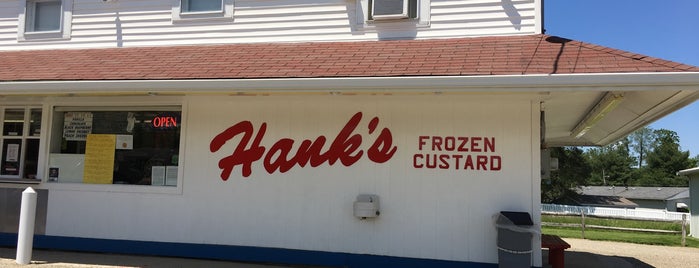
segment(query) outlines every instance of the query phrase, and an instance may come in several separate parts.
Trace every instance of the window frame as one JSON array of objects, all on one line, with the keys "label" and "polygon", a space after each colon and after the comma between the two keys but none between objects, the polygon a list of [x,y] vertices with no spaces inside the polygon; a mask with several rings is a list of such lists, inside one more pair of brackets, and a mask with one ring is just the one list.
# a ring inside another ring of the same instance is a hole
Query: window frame
[{"label": "window frame", "polygon": [[[181,122],[179,148],[177,186],[171,186],[136,185],[128,184],[97,184],[75,183],[60,183],[48,182],[48,175],[43,176],[44,185],[46,189],[68,191],[106,192],[129,193],[139,193],[168,194],[181,195],[183,191],[186,134],[187,128],[187,103],[180,97],[166,97],[158,96],[158,100],[140,97],[122,97],[114,98],[109,101],[104,101],[104,99],[89,97],[77,98],[58,98],[53,102],[44,107],[44,116],[47,117],[44,125],[47,130],[41,133],[46,136],[46,144],[42,151],[46,158],[40,167],[44,174],[49,174],[50,163],[47,156],[51,154],[51,148],[56,145],[52,145],[54,135],[63,135],[55,132],[58,126],[62,130],[62,126],[54,125],[61,122],[54,119],[57,112],[66,107],[73,109],[81,106],[81,111],[88,111],[98,107],[102,111],[122,111],[125,109],[138,109],[142,110],[157,109],[164,107],[177,107],[181,113]],[[84,105],[91,102],[93,105]],[[93,104],[99,103],[99,107]]]},{"label": "window frame", "polygon": [[[24,183],[37,184],[41,182],[41,160],[42,143],[45,130],[41,128],[44,124],[45,118],[45,112],[42,106],[38,105],[0,105],[0,117],[2,120],[2,125],[0,125],[0,149],[4,149],[5,142],[8,140],[20,140],[19,157],[19,169],[17,175],[4,175],[0,174],[0,182],[5,183]],[[5,135],[4,131],[5,115],[7,110],[21,110],[24,112],[23,117],[22,133],[18,135]],[[39,154],[36,165],[36,173],[34,179],[28,178],[24,178],[24,174],[26,168],[28,140],[37,140],[39,143],[37,154]],[[32,111],[37,109],[41,111],[41,123],[39,135],[30,134]],[[4,160],[4,151],[0,155],[0,162]]]},{"label": "window frame", "polygon": [[234,10],[234,0],[221,0],[222,6],[221,10],[188,12],[190,11],[185,10],[183,2],[184,0],[172,0],[172,23],[185,22],[205,22],[212,21],[216,22],[221,21],[230,21],[232,22]]},{"label": "window frame", "polygon": [[[28,41],[58,39],[70,39],[71,37],[73,0],[19,0],[20,4],[22,7],[18,17],[18,41]],[[33,3],[37,3],[40,2],[59,2],[61,3],[59,19],[59,30],[43,31],[33,31],[33,22],[27,20],[33,20],[35,11],[29,5]]]}]

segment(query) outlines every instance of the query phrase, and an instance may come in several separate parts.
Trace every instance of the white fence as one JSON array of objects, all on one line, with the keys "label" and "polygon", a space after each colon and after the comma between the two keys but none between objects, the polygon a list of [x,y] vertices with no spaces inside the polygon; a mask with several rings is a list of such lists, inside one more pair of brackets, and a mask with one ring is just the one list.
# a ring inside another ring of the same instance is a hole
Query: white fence
[{"label": "white fence", "polygon": [[569,214],[574,214],[579,215],[583,213],[586,215],[591,215],[603,217],[625,218],[651,220],[668,221],[682,221],[682,215],[686,215],[686,219],[690,218],[690,213],[670,212],[664,210],[648,209],[633,209],[617,208],[595,207],[590,207],[550,204],[542,204],[541,209],[542,213]]}]

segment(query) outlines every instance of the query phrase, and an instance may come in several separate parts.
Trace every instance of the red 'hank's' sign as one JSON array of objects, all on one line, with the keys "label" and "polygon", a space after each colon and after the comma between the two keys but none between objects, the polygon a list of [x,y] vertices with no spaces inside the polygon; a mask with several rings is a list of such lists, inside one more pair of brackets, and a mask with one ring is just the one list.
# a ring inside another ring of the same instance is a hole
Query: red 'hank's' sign
[{"label": "red 'hank's' sign", "polygon": [[[338,160],[345,166],[350,166],[357,162],[364,154],[364,150],[360,149],[363,139],[363,135],[354,133],[362,118],[362,113],[358,112],[348,121],[332,142],[326,152],[321,152],[327,140],[325,136],[319,136],[312,141],[308,139],[303,140],[294,153],[293,147],[296,141],[289,138],[282,138],[275,142],[269,149],[261,145],[268,125],[263,122],[253,140],[254,128],[250,121],[242,121],[232,126],[215,136],[210,143],[210,152],[216,152],[228,141],[239,135],[243,136],[231,155],[223,158],[219,161],[219,166],[222,170],[221,177],[224,181],[229,178],[235,166],[242,165],[242,176],[249,177],[252,173],[252,164],[264,157],[263,164],[266,171],[271,174],[278,170],[282,173],[287,172],[296,165],[304,167],[310,163],[310,167],[317,167],[326,162],[330,165],[334,165]],[[393,144],[391,131],[387,128],[383,128],[375,139],[372,145],[366,150],[367,156],[372,162],[383,163],[391,159],[397,150]],[[374,133],[379,123],[378,117],[374,117],[369,123],[367,133],[370,135]]]}]

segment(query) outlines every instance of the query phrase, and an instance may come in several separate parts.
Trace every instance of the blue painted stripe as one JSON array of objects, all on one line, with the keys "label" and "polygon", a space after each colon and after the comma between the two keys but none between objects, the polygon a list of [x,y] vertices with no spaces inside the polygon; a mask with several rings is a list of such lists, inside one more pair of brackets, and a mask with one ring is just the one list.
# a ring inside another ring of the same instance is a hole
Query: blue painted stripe
[{"label": "blue painted stripe", "polygon": [[[497,264],[487,263],[464,262],[387,256],[329,252],[274,248],[201,244],[155,242],[143,241],[102,239],[35,235],[34,248],[107,253],[179,257],[250,262],[339,267],[360,267],[364,268],[381,267],[400,267],[409,268],[432,267],[458,268],[469,267],[497,267]],[[0,246],[11,247],[16,247],[17,241],[17,234],[7,233],[0,233]]]}]

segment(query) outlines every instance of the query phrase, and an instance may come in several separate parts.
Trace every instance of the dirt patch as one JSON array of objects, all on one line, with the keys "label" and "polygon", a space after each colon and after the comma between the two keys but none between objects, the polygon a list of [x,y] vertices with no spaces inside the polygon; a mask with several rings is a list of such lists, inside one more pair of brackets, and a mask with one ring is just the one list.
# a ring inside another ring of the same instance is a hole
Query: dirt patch
[{"label": "dirt patch", "polygon": [[647,245],[615,242],[586,240],[580,239],[565,238],[564,240],[572,245],[568,251],[575,252],[582,252],[608,256],[617,256],[630,261],[633,267],[638,267],[638,262],[656,267],[699,267],[699,248],[678,247]]}]

